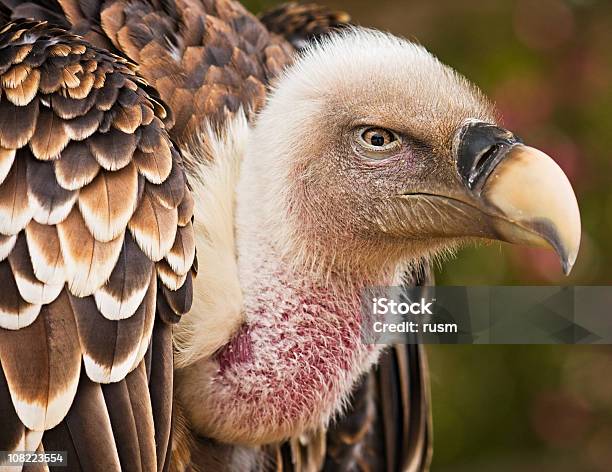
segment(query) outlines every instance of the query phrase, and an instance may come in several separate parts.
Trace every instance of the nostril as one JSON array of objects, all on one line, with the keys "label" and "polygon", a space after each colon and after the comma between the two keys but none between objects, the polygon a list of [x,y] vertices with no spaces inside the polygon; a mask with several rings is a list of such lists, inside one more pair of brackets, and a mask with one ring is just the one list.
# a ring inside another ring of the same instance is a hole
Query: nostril
[{"label": "nostril", "polygon": [[507,151],[520,140],[503,128],[482,122],[468,124],[461,128],[457,135],[459,140],[456,148],[457,170],[464,183],[471,191],[478,192],[492,171],[503,158]]},{"label": "nostril", "polygon": [[478,158],[475,164],[473,171],[474,175],[479,175],[484,165],[488,163],[491,159],[497,155],[501,147],[501,144],[493,144],[486,149]]}]

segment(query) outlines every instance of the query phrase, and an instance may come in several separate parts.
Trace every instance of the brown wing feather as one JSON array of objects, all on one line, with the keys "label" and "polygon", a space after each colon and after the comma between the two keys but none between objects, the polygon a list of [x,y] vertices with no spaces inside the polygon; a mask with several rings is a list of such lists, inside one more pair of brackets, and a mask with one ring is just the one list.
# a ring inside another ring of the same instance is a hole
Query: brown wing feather
[{"label": "brown wing feather", "polygon": [[343,11],[334,10],[322,5],[314,3],[306,3],[290,2],[275,7],[262,13],[259,17],[268,30],[284,37],[297,49],[301,49],[315,38],[343,28],[350,24],[350,15]]},{"label": "brown wing feather", "polygon": [[[59,14],[62,25],[71,25],[72,31],[83,36],[93,44],[123,56],[138,64],[139,73],[160,92],[162,98],[173,111],[174,125],[170,131],[173,138],[184,143],[191,143],[194,134],[207,120],[218,126],[241,107],[248,112],[254,111],[264,102],[267,84],[291,61],[293,47],[278,35],[272,33],[240,4],[233,0],[162,0],[111,0],[105,1],[59,0],[50,6],[43,0],[32,0],[27,13],[36,19],[53,21]],[[69,84],[69,98],[84,96],[91,86],[103,80],[96,69],[77,79],[78,69],[58,75],[55,71],[42,71],[40,80],[46,90],[53,90],[63,80]],[[135,108],[128,106],[122,109],[117,107],[113,121],[116,130],[129,134],[145,116]],[[324,10],[310,9],[311,13],[317,11],[314,20],[294,29],[310,34],[328,27],[315,28],[316,24],[334,25],[345,18],[341,15]],[[115,102],[116,87],[99,92],[108,108]],[[27,11],[15,9],[14,0],[0,0],[13,9],[13,17]],[[111,156],[100,156],[101,165],[114,165]],[[15,89],[15,100],[25,101],[29,97]],[[294,19],[307,17],[292,10],[288,15]],[[20,70],[16,77],[20,80],[27,73]],[[35,82],[37,78],[27,75],[27,82]],[[56,145],[62,143],[59,135]]]},{"label": "brown wing feather", "polygon": [[[126,60],[91,46],[83,39],[41,22],[17,21],[0,28],[0,184],[0,335],[0,411],[2,418],[1,450],[69,450],[69,470],[127,470],[133,464],[126,445],[134,446],[143,470],[156,470],[158,456],[165,462],[171,412],[167,394],[172,388],[170,327],[159,317],[155,336],[157,298],[168,308],[163,319],[174,322],[190,307],[192,266],[195,257],[191,220],[193,208],[180,157],[166,131],[166,106]],[[150,382],[143,358],[154,347],[147,357],[163,364],[153,369],[155,385]],[[108,389],[119,395],[106,398],[99,384],[117,383]],[[78,3],[83,14],[91,11],[92,1]],[[58,3],[45,11],[59,12]],[[135,152],[148,153],[136,159]]]}]

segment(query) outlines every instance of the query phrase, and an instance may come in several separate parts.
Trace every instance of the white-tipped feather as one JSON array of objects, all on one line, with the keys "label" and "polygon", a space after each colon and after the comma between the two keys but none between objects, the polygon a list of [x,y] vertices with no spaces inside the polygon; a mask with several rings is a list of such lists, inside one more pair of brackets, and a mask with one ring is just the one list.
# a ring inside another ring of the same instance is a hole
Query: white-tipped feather
[{"label": "white-tipped feather", "polygon": [[[55,253],[47,254],[51,246],[50,241],[46,241],[47,247],[41,247],[38,243],[45,244],[43,240],[33,237],[32,232],[32,222],[26,229],[26,235],[33,271],[36,278],[42,282],[50,284],[64,283],[66,279],[63,261],[58,241],[53,241],[53,244],[57,246]],[[58,234],[53,230],[55,238]]]},{"label": "white-tipped feather", "polygon": [[88,376],[92,381],[104,384],[116,382],[122,379],[131,371],[137,357],[139,351],[136,347],[122,362],[114,362],[110,368],[100,364],[90,357],[87,353],[83,354],[83,359],[86,372]]},{"label": "white-tipped feather", "polygon": [[79,372],[70,378],[66,387],[53,397],[49,397],[46,404],[39,404],[35,402],[30,402],[18,397],[15,393],[15,389],[10,389],[13,403],[18,416],[24,425],[31,430],[40,431],[44,431],[52,428],[58,425],[64,418],[68,412],[76,394],[79,381]]},{"label": "white-tipped feather", "polygon": [[82,189],[78,203],[79,209],[86,226],[97,241],[107,242],[114,239],[125,230],[128,222],[133,214],[137,204],[138,175],[135,165],[131,164],[118,171],[100,173],[86,188]]},{"label": "white-tipped feather", "polygon": [[[114,240],[107,243],[94,242],[95,247],[92,252],[91,260],[87,261],[73,257],[73,254],[65,241],[70,236],[62,231],[65,229],[60,225],[59,227],[60,243],[62,247],[62,253],[65,264],[66,272],[66,276],[71,293],[79,297],[87,296],[92,294],[108,280],[120,254],[124,235],[122,234]],[[99,255],[98,251],[103,254]]]},{"label": "white-tipped feather", "polygon": [[45,208],[44,203],[39,201],[33,194],[29,194],[29,203],[33,212],[33,219],[40,224],[51,225],[56,225],[65,219],[70,212],[75,202],[79,192],[75,192],[67,201],[60,205],[54,205],[51,210]]},{"label": "white-tipped feather", "polygon": [[168,265],[161,264],[157,264],[156,268],[157,272],[159,278],[166,287],[173,291],[179,290],[182,286],[186,279],[186,275],[179,275],[175,273],[171,269]]},{"label": "white-tipped feather", "polygon": [[[128,226],[135,240],[144,253],[154,261],[158,261],[167,255],[174,243],[178,221],[178,215],[176,209],[168,209],[158,204],[155,199],[145,192],[136,211],[129,222]],[[170,235],[163,233],[163,228],[169,228],[173,231]]]},{"label": "white-tipped feather", "polygon": [[0,233],[7,235],[12,235],[16,234],[26,226],[33,216],[33,208],[27,208],[26,211],[15,211],[13,206],[8,207],[0,206]]},{"label": "white-tipped feather", "polygon": [[0,310],[0,328],[15,330],[23,328],[28,326],[34,322],[40,311],[42,305],[33,305],[25,303],[22,303],[19,308],[19,313],[7,312],[1,309]]},{"label": "white-tipped feather", "polygon": [[140,305],[148,289],[148,283],[136,290],[128,297],[124,298],[117,298],[106,290],[104,286],[95,292],[94,295],[97,307],[104,317],[111,320],[119,320],[127,318],[133,315]]},{"label": "white-tipped feather", "polygon": [[4,260],[8,256],[12,250],[15,244],[17,238],[16,234],[12,236],[0,236],[0,261]]},{"label": "white-tipped feather", "polygon": [[14,272],[15,280],[21,297],[28,303],[42,305],[49,304],[58,297],[63,287],[63,283],[49,284],[42,283],[38,281],[32,281],[16,272]]},{"label": "white-tipped feather", "polygon": [[195,248],[194,233],[187,229],[178,228],[174,244],[169,253],[167,254],[166,259],[171,268],[179,275],[185,275],[191,268],[195,254]]},{"label": "white-tipped feather", "polygon": [[10,149],[0,148],[0,184],[2,183],[8,174],[13,164],[16,152],[14,149]]}]

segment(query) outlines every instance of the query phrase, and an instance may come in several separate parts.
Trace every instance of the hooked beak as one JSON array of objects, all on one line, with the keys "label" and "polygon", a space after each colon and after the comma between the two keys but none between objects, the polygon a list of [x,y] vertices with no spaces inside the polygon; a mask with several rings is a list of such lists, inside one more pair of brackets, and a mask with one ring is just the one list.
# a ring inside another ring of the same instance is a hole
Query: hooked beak
[{"label": "hooked beak", "polygon": [[486,123],[469,123],[458,133],[457,168],[471,196],[472,203],[485,213],[493,217],[491,223],[495,233],[494,237],[508,242],[552,247],[560,257],[564,273],[568,275],[575,262],[579,248],[581,232],[580,213],[574,192],[568,178],[552,158],[537,149],[524,145],[507,130]]}]

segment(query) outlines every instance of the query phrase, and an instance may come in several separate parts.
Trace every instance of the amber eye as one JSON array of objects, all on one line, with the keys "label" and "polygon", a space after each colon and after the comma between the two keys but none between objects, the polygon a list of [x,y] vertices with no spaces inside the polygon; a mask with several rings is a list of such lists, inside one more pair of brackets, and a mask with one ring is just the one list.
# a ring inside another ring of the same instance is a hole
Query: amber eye
[{"label": "amber eye", "polygon": [[384,148],[388,146],[392,143],[397,140],[395,134],[388,130],[381,128],[367,128],[362,132],[361,137],[366,144],[375,148]]}]

